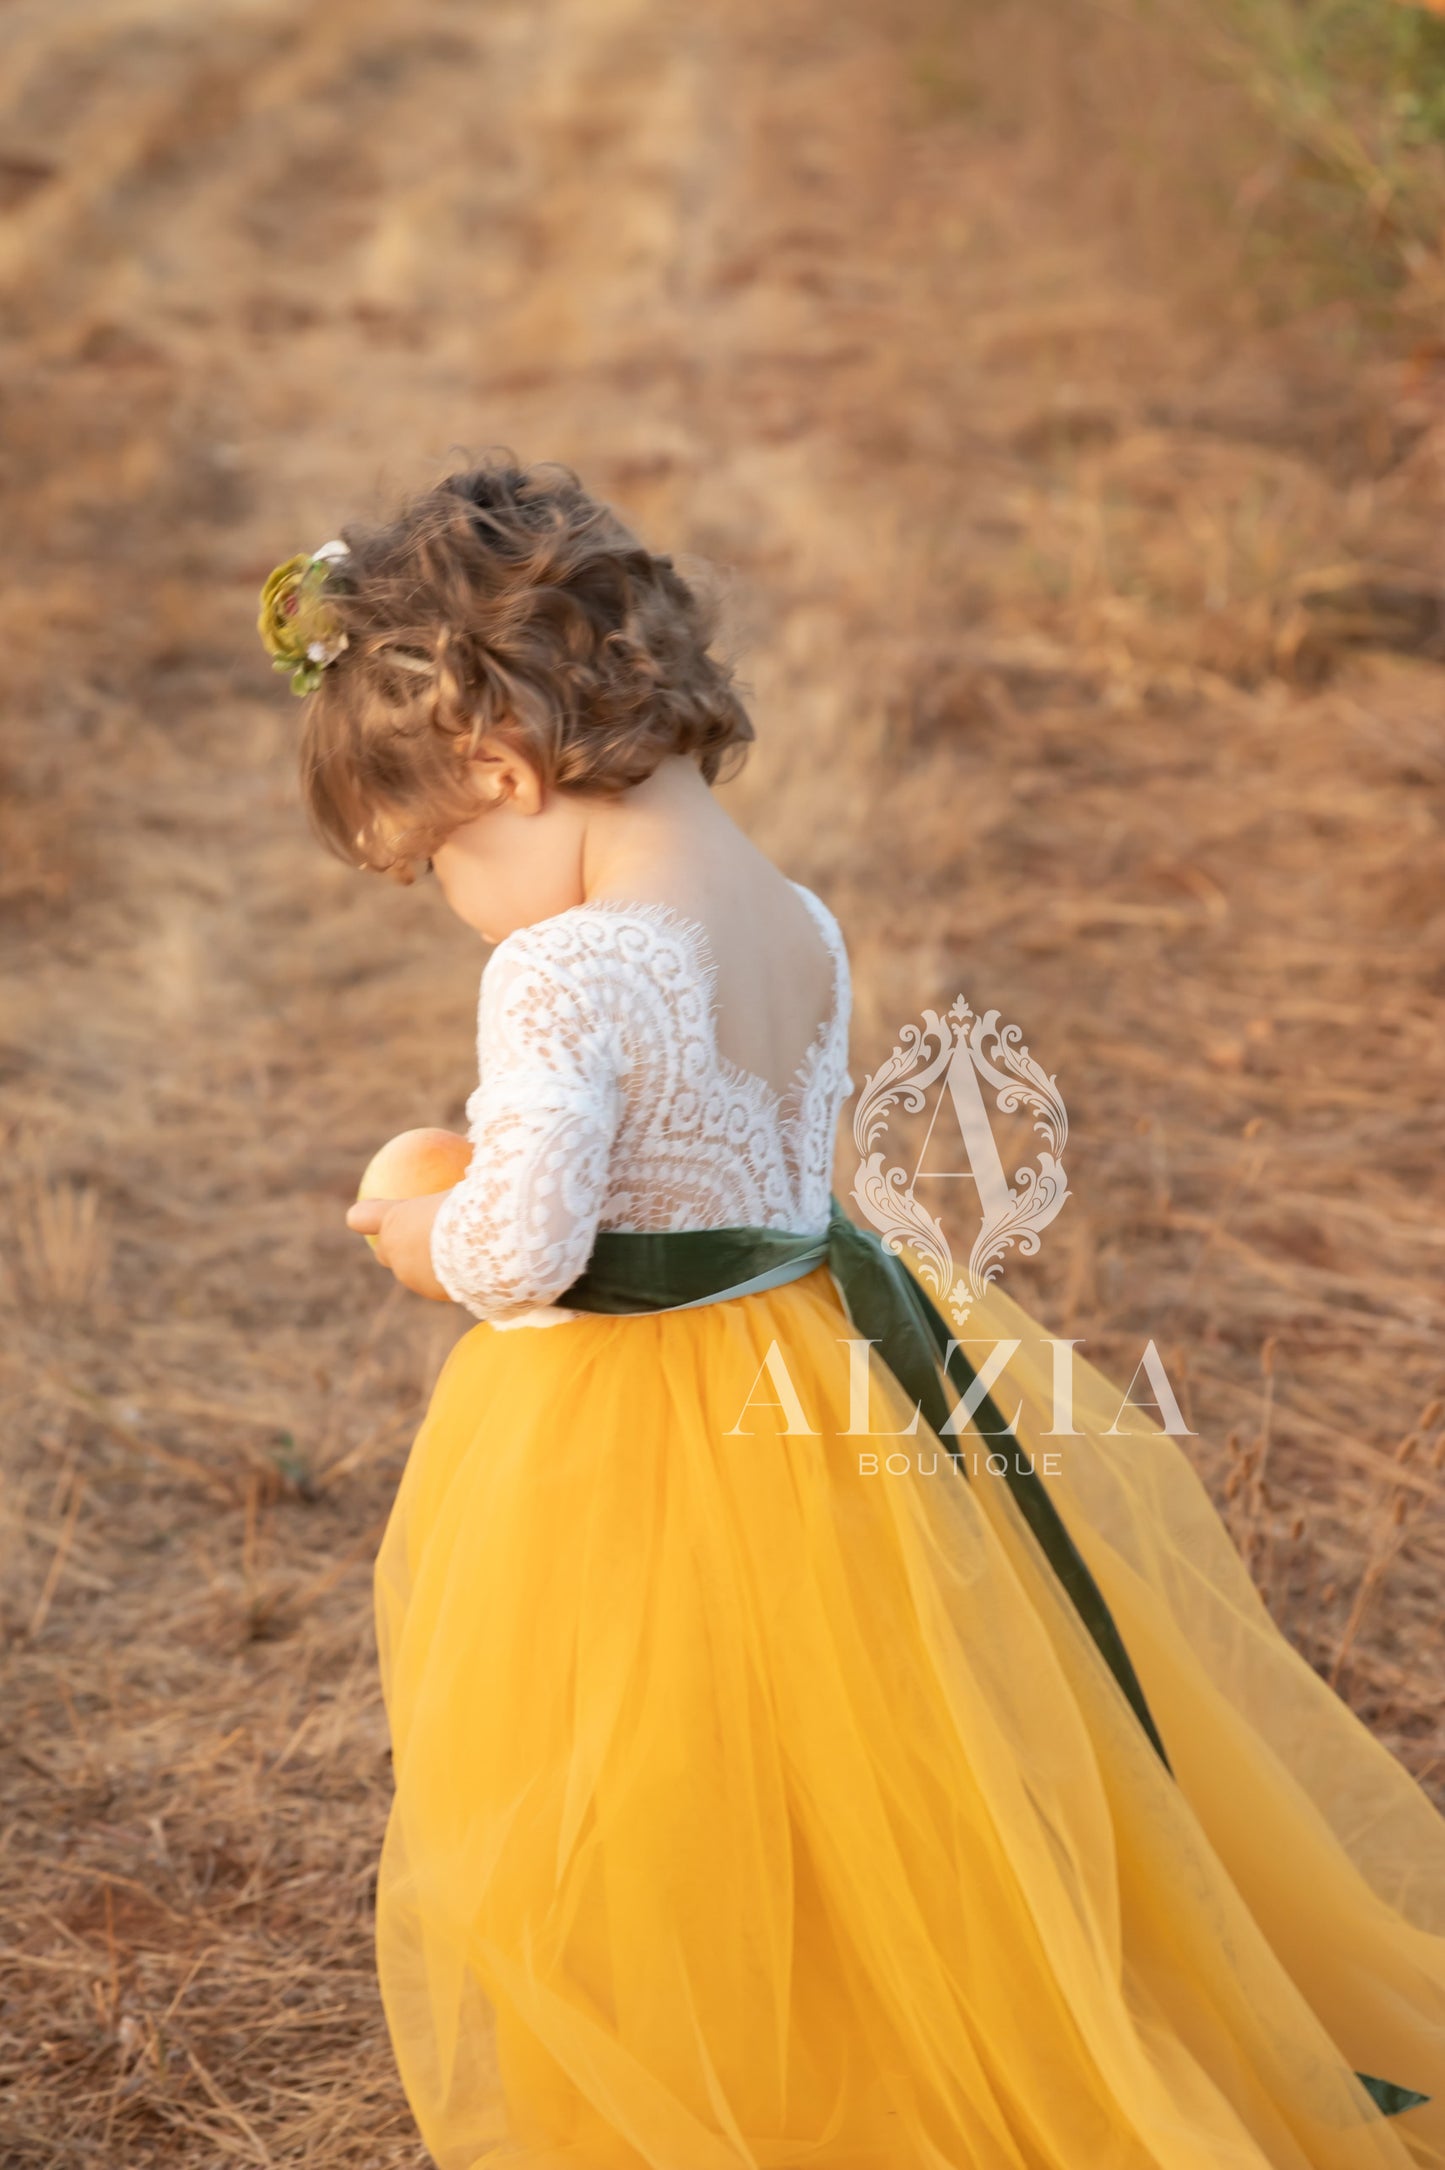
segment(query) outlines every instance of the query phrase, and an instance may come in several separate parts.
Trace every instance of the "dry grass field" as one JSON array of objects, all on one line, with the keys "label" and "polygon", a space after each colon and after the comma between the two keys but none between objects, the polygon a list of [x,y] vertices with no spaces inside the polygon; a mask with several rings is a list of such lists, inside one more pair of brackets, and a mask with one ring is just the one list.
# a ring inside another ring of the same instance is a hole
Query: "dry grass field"
[{"label": "dry grass field", "polygon": [[426,884],[405,892],[327,861],[306,835],[293,780],[294,704],[253,640],[254,593],[269,566],[471,447],[566,458],[659,544],[717,568],[761,743],[733,799],[758,838],[839,910],[856,959],[855,1076],[879,1062],[902,1023],[959,992],[1017,1022],[1069,1102],[1073,1198],[1011,1291],[1118,1376],[1154,1334],[1184,1392],[1200,1462],[1286,1631],[1425,1783],[1445,1798],[1441,1671],[1445,900],[1445,346],[1343,282],[1272,284],[1256,252],[1274,169],[1210,167],[1230,86],[1123,67],[1119,11],[1027,0],[731,0],[714,9],[612,0],[13,0],[0,19],[0,673],[0,1199],[3,1700],[0,2159],[5,2168],[418,2164],[373,1985],[369,1905],[389,1787],[367,1571],[428,1386],[466,1318],[397,1291],[341,1221],[361,1164],[391,1131],[458,1120],[473,1074],[477,947]]}]

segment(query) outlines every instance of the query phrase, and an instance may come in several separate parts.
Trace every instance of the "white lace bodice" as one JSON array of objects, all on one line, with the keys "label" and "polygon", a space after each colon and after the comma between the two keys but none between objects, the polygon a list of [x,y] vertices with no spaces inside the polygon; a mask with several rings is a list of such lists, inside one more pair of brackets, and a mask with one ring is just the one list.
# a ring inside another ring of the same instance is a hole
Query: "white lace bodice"
[{"label": "white lace bodice", "polygon": [[785,1093],[723,1059],[716,1044],[712,958],[703,926],[661,905],[584,904],[508,936],[496,946],[482,975],[478,1022],[480,1082],[466,1104],[473,1163],[437,1213],[431,1245],[434,1269],[447,1293],[481,1319],[502,1322],[553,1302],[584,1269],[598,1229],[658,1230],[761,1224],[801,1233],[822,1232],[828,1219],[834,1137],[840,1104],[852,1086],[845,1069],[851,997],[846,949],[834,916],[797,883],[835,962],[832,1006]]}]

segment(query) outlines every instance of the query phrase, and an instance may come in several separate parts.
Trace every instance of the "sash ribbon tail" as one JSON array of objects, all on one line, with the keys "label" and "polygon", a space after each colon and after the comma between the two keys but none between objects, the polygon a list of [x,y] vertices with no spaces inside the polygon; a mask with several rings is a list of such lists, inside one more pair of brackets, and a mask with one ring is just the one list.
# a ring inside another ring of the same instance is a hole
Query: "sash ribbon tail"
[{"label": "sash ribbon tail", "polygon": [[877,1346],[879,1355],[963,1472],[955,1415],[949,1409],[939,1375],[941,1370],[962,1399],[972,1393],[971,1416],[984,1440],[1009,1441],[990,1449],[1006,1459],[1005,1479],[1022,1514],[1166,1769],[1171,1768],[1164,1745],[1111,1612],[1036,1470],[1021,1466],[1016,1439],[991,1396],[977,1388],[977,1375],[930,1298],[898,1258],[889,1254],[879,1239],[852,1222],[834,1198],[829,1229],[828,1261],[854,1325]]}]

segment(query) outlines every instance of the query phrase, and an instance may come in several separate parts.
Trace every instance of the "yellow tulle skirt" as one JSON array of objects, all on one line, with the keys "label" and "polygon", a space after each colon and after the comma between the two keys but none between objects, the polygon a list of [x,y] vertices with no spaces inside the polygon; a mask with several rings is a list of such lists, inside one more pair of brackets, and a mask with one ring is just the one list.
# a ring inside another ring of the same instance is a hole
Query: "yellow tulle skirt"
[{"label": "yellow tulle skirt", "polygon": [[[1147,2170],[1392,2170],[1445,2163],[1445,1820],[1276,1630],[1183,1452],[1135,1410],[1112,1437],[1121,1391],[1078,1362],[1073,1438],[1052,1438],[1052,1359],[1041,1328],[998,1291],[969,1320],[969,1341],[1022,1343],[995,1395],[1042,1474],[1115,1617],[1169,1756],[1163,1764],[972,1432],[955,1443],[979,1468],[965,1479],[938,1453],[885,1370],[850,1378],[849,1325],[828,1271],[779,1290],[665,1315],[581,1318],[543,1330],[473,1327],[450,1352],[413,1449],[377,1565],[377,1613],[396,1787],[377,1888],[380,1985],[400,2070],[426,2145],[443,2170],[490,2163],[616,2170]],[[1433,2098],[1384,2117],[1355,2070]]]}]

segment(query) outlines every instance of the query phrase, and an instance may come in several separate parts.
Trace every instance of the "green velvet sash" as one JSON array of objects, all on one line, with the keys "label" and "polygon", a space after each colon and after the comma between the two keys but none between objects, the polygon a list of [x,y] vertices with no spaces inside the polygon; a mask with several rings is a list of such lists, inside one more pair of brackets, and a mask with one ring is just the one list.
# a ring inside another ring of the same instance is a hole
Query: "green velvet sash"
[{"label": "green velvet sash", "polygon": [[[1172,1767],[1113,1616],[1043,1483],[1032,1466],[1020,1470],[1015,1438],[989,1394],[977,1392],[977,1373],[951,1338],[946,1320],[900,1260],[890,1255],[876,1236],[853,1223],[834,1197],[827,1232],[820,1238],[749,1226],[658,1232],[600,1231],[583,1275],[556,1300],[564,1307],[616,1316],[691,1308],[785,1285],[827,1263],[858,1335],[869,1340],[965,1478],[962,1450],[947,1427],[951,1415],[943,1377],[964,1397],[971,1389],[974,1426],[1007,1464],[1002,1474],[1018,1507],[1167,1771]],[[1361,2073],[1356,2075],[1385,2115],[1391,2116],[1430,2098],[1417,2092]]]}]

